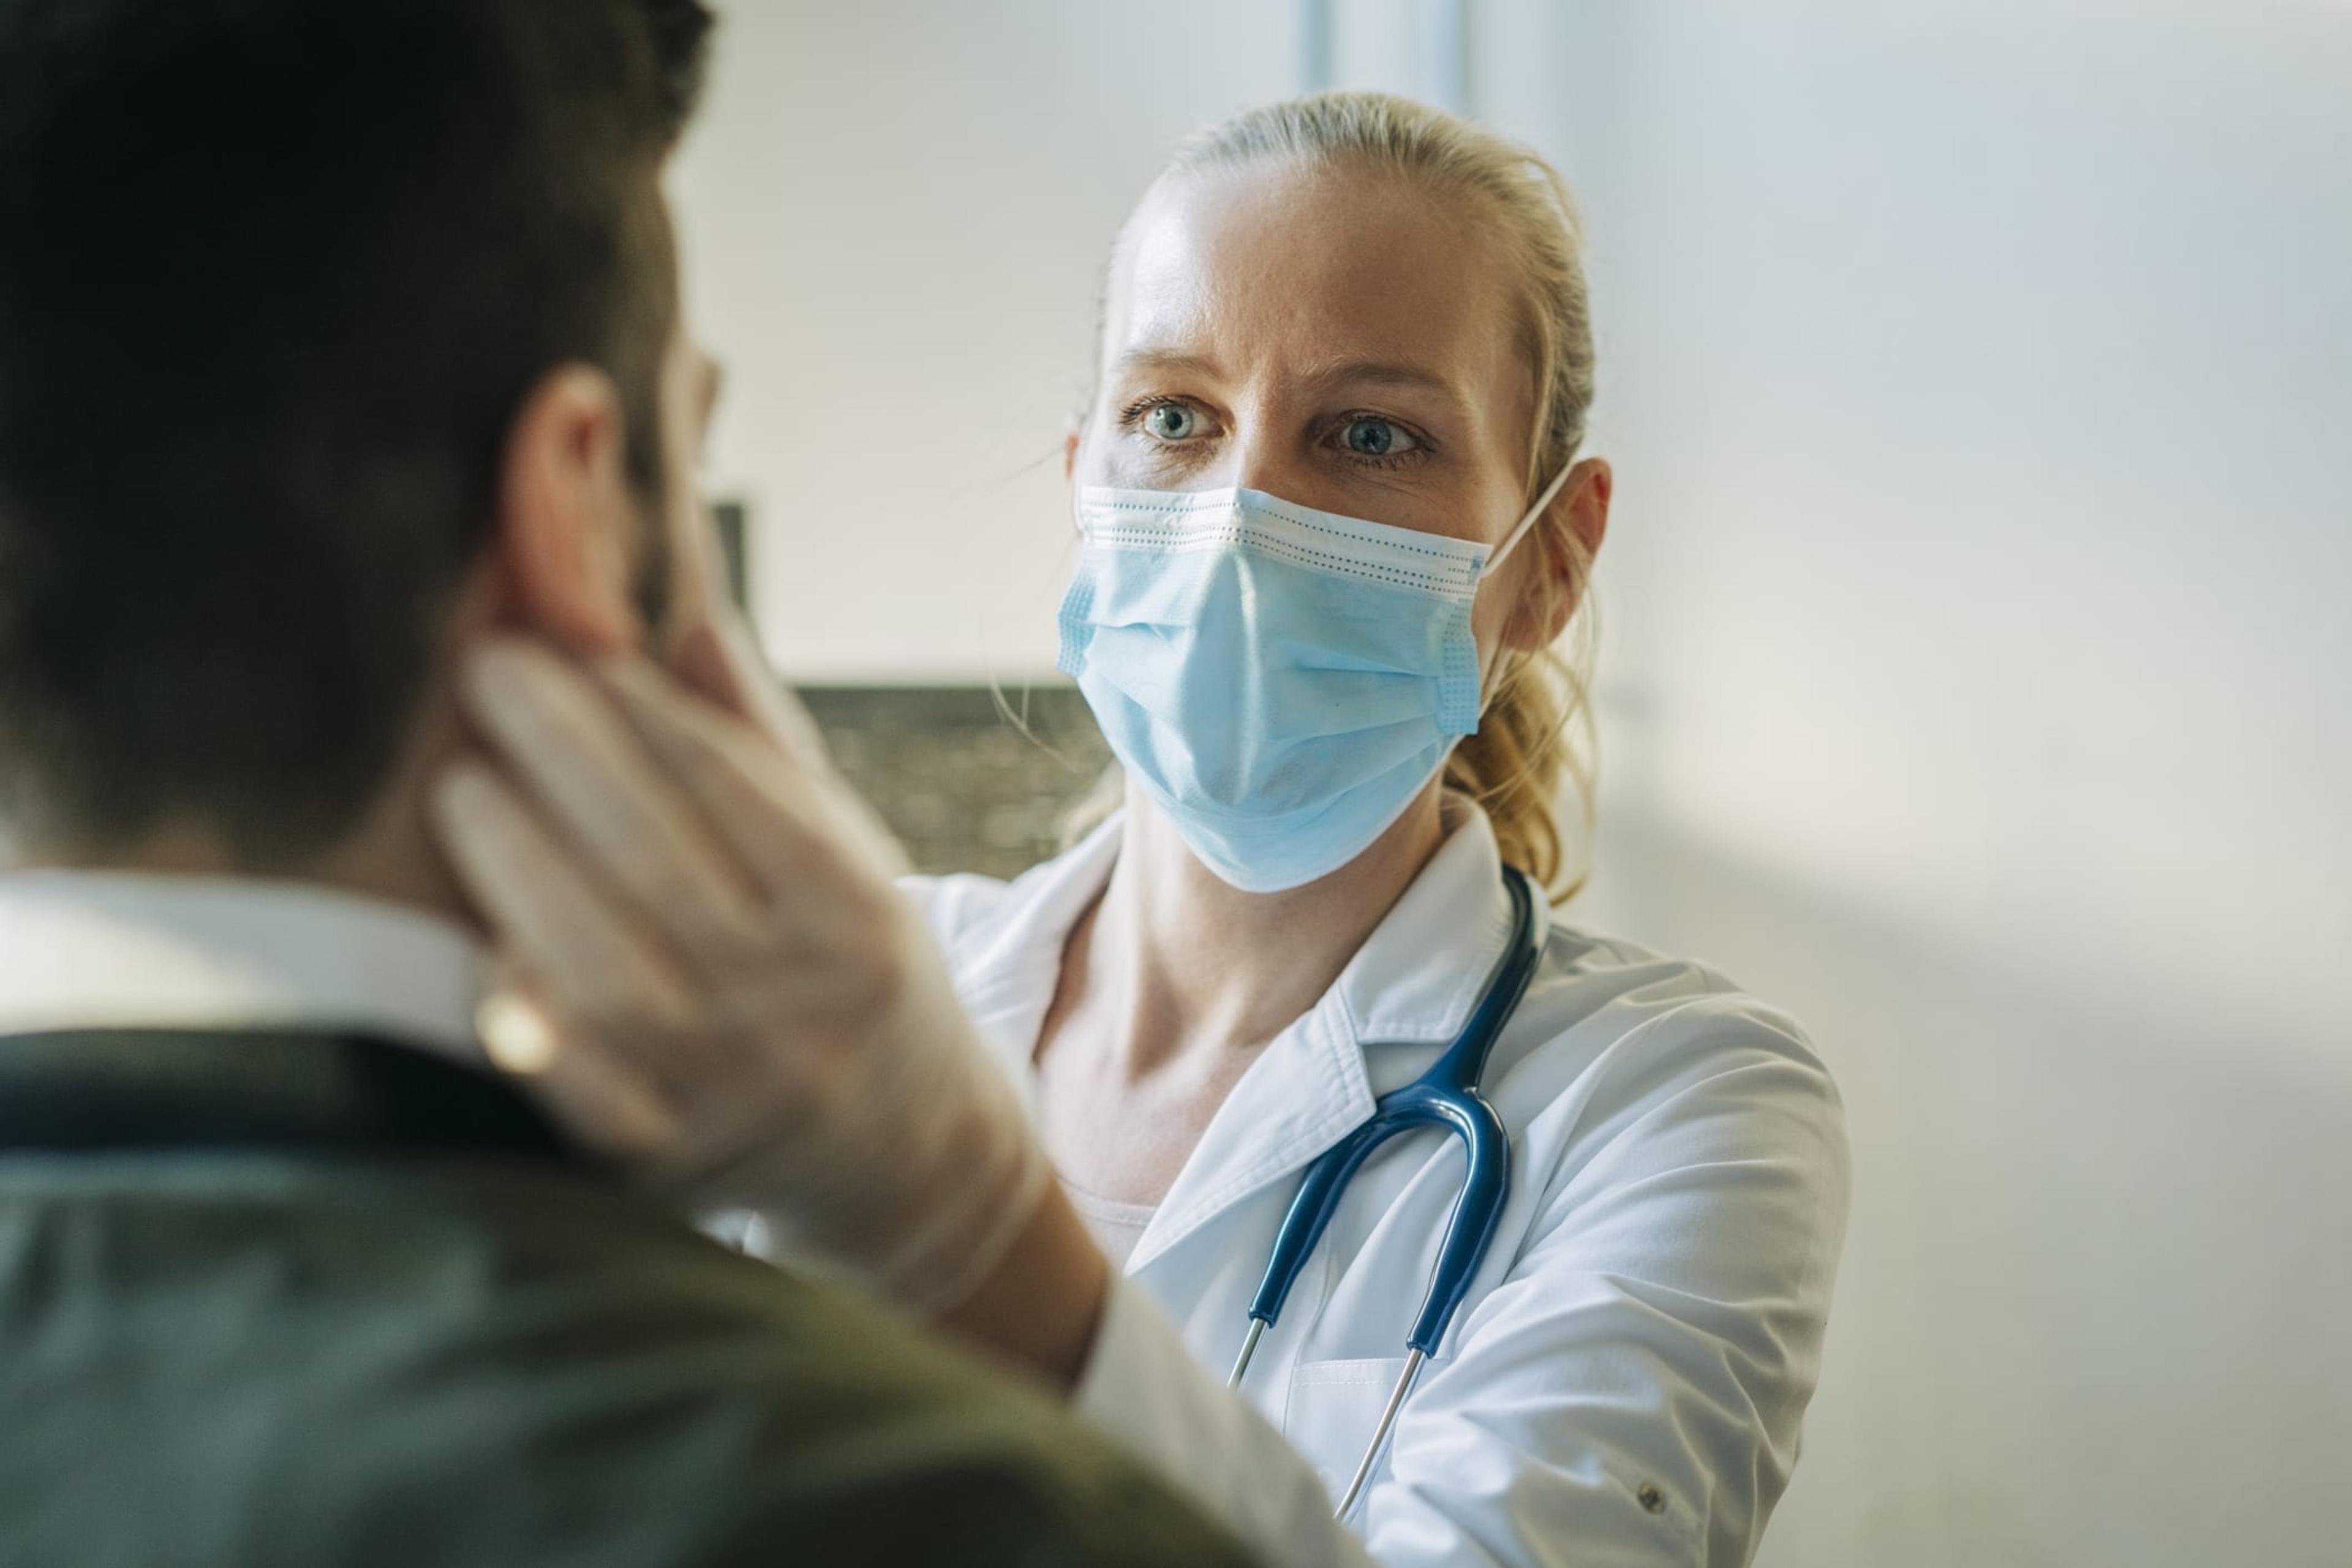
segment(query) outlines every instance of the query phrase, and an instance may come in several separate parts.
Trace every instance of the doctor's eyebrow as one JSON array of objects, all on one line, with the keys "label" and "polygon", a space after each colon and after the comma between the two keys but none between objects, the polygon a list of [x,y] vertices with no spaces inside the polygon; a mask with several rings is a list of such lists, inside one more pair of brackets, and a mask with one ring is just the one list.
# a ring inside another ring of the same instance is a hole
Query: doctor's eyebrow
[{"label": "doctor's eyebrow", "polygon": [[1428,392],[1456,406],[1467,407],[1467,400],[1454,380],[1422,366],[1404,362],[1357,360],[1330,364],[1316,373],[1314,381],[1328,386],[1367,385],[1403,388]]},{"label": "doctor's eyebrow", "polygon": [[1207,356],[1171,347],[1145,345],[1122,352],[1111,363],[1110,370],[1114,376],[1138,372],[1187,373],[1213,377],[1220,373],[1219,364]]},{"label": "doctor's eyebrow", "polygon": [[[1436,372],[1410,362],[1359,359],[1331,363],[1313,371],[1307,379],[1320,387],[1363,385],[1406,388],[1430,393],[1457,408],[1466,408],[1469,401],[1453,380]],[[1113,378],[1137,372],[1199,374],[1214,378],[1222,369],[1211,357],[1175,348],[1146,345],[1122,352],[1110,364]]]}]

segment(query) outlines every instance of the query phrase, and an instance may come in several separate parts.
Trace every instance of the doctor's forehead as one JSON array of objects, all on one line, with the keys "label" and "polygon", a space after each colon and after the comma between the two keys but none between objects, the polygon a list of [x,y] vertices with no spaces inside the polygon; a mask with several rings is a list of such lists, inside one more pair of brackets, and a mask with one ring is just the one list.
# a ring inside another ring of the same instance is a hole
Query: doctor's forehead
[{"label": "doctor's forehead", "polygon": [[1270,162],[1164,180],[1149,193],[1123,232],[1107,288],[1104,348],[1107,371],[1163,369],[1175,363],[1238,379],[1312,365],[1373,364],[1424,374],[1476,400],[1508,382],[1514,323],[1505,273],[1486,227],[1465,204],[1379,173]]}]

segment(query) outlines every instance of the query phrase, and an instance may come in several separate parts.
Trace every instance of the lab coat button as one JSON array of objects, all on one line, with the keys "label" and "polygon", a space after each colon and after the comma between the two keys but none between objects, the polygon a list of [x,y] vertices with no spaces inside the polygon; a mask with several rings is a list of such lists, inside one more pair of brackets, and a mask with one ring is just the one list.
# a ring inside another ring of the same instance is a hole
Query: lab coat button
[{"label": "lab coat button", "polygon": [[1666,1500],[1661,1489],[1654,1482],[1644,1480],[1638,1488],[1636,1493],[1637,1500],[1645,1510],[1653,1515],[1663,1514],[1666,1506]]}]

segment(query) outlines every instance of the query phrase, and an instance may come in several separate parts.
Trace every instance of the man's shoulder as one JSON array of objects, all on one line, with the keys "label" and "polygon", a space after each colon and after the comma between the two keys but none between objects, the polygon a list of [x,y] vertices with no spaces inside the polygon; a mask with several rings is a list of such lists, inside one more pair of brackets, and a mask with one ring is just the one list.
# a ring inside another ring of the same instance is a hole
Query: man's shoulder
[{"label": "man's shoulder", "polygon": [[342,1560],[363,1537],[369,1560],[531,1563],[584,1539],[605,1542],[598,1562],[684,1563],[769,1560],[782,1540],[817,1561],[1219,1562],[1233,1549],[1048,1400],[843,1290],[790,1277],[717,1246],[671,1216],[594,1184],[507,1168],[307,1168],[296,1161],[205,1161],[69,1180],[20,1168],[0,1174],[0,1362],[12,1408],[64,1439],[45,1457],[19,1447],[0,1461],[0,1495],[41,1500],[0,1531],[21,1547],[154,1527],[123,1514],[123,1488],[140,1491],[147,1518],[180,1517],[193,1540],[241,1543],[188,1562]]}]

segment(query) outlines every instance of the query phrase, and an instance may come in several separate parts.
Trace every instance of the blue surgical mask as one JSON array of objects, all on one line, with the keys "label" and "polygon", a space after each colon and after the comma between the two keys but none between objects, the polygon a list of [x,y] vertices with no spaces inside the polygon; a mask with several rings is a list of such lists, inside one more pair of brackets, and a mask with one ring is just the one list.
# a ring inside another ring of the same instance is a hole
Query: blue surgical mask
[{"label": "blue surgical mask", "polygon": [[1568,476],[1561,472],[1498,548],[1314,510],[1250,489],[1174,492],[1086,488],[1078,493],[1081,557],[1060,611],[1060,668],[1076,679],[1126,773],[1166,813],[1193,853],[1222,879],[1244,891],[1275,892],[1315,881],[1355,859],[1397,820],[1482,717],[1482,678],[1471,616],[1477,589],[1539,517]]}]

